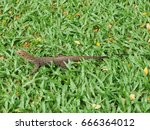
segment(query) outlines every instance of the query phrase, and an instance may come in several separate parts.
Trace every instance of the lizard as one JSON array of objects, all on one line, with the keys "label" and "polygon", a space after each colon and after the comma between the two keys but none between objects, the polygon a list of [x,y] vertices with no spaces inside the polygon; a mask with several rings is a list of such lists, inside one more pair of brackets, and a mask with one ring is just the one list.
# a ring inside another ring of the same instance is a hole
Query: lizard
[{"label": "lizard", "polygon": [[104,58],[108,58],[108,56],[66,56],[60,55],[56,57],[36,57],[23,50],[19,50],[15,52],[17,53],[16,54],[20,56],[25,59],[34,64],[34,67],[31,73],[32,74],[36,73],[40,67],[48,64],[54,63],[54,64],[63,68],[66,68],[67,67],[66,64],[68,61],[72,61],[76,62],[81,60],[82,59],[90,59],[103,60]]}]

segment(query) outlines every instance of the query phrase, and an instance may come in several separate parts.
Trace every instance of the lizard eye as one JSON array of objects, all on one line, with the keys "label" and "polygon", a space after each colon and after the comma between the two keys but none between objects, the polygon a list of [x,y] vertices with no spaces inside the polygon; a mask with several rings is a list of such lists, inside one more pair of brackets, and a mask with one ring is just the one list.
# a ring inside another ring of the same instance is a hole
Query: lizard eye
[{"label": "lizard eye", "polygon": [[22,55],[22,53],[20,52],[15,52],[19,55]]}]

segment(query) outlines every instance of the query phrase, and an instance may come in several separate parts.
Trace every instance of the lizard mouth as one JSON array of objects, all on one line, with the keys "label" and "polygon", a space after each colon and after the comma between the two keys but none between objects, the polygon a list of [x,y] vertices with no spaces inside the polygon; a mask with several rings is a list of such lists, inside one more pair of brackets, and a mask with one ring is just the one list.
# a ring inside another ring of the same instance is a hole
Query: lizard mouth
[{"label": "lizard mouth", "polygon": [[17,52],[16,50],[16,54],[21,56],[30,55],[28,53],[22,50],[18,50]]},{"label": "lizard mouth", "polygon": [[19,50],[15,52],[17,53],[15,54],[21,55],[21,51]]},{"label": "lizard mouth", "polygon": [[22,57],[27,59],[31,59],[35,57],[31,55],[30,54],[23,50],[19,50],[15,52],[17,53],[16,54]]}]

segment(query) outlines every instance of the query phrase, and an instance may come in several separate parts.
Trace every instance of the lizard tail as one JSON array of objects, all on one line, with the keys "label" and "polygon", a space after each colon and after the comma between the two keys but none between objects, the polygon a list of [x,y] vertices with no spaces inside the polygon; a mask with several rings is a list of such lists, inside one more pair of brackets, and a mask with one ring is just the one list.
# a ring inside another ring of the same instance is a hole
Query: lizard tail
[{"label": "lizard tail", "polygon": [[90,59],[103,60],[104,58],[108,58],[108,56],[83,56],[84,59]]},{"label": "lizard tail", "polygon": [[98,60],[103,60],[104,58],[108,58],[108,56],[100,56],[99,55]]}]

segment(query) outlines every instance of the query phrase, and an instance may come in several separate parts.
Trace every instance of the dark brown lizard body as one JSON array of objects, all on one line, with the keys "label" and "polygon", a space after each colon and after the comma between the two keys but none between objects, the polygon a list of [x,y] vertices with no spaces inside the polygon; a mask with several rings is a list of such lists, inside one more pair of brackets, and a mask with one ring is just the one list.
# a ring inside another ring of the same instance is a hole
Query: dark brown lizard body
[{"label": "dark brown lizard body", "polygon": [[15,53],[17,54],[23,58],[29,61],[35,65],[34,70],[33,68],[32,74],[36,72],[41,66],[46,65],[50,63],[53,63],[64,68],[66,68],[66,64],[64,63],[67,63],[69,61],[80,61],[82,59],[91,59],[104,60],[102,59],[109,57],[107,56],[66,56],[50,57],[35,57],[28,53],[22,50],[20,50]]}]

